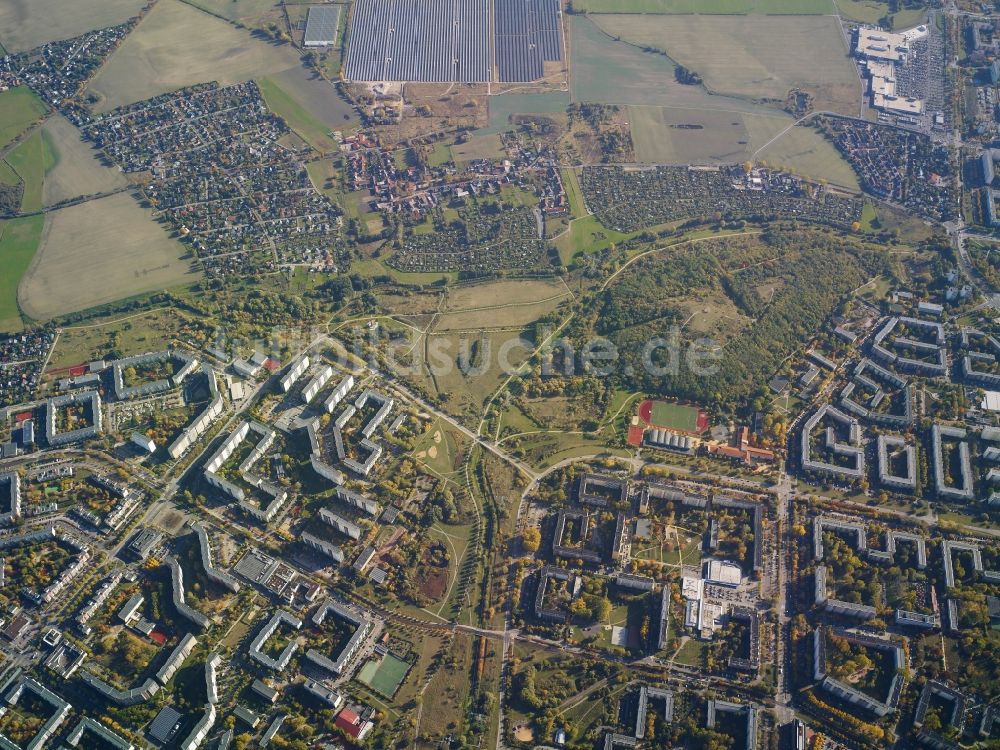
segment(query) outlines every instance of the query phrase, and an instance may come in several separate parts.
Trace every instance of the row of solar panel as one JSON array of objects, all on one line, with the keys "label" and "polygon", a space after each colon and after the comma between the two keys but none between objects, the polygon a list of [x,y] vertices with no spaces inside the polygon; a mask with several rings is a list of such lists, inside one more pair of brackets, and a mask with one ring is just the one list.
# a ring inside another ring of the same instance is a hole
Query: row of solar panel
[{"label": "row of solar panel", "polygon": [[489,81],[491,72],[487,4],[486,0],[424,0],[414,3],[403,0],[359,0],[354,11],[346,73],[347,79],[445,82],[456,80],[471,82]]},{"label": "row of solar panel", "polygon": [[499,80],[505,82],[514,82],[535,80],[543,76],[543,62],[558,60],[562,58],[559,7],[558,0],[495,0],[496,24],[496,58]]},{"label": "row of solar panel", "polygon": [[[491,80],[493,61],[490,48],[489,0],[357,0],[353,15],[345,75],[348,79],[372,81],[484,82]],[[535,81],[543,75],[543,61],[562,59],[559,0],[494,0],[496,29],[495,56],[500,82]]]}]

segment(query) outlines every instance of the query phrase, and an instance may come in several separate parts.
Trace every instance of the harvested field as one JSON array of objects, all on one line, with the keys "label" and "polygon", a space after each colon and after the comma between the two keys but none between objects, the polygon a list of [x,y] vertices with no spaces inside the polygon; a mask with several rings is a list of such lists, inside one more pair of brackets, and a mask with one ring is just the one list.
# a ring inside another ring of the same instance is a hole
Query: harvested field
[{"label": "harvested field", "polygon": [[677,109],[665,107],[632,106],[628,109],[637,162],[666,164],[721,163],[740,161],[746,156],[750,147],[750,137],[741,114],[716,110]]},{"label": "harvested field", "polygon": [[837,19],[830,16],[698,16],[656,17],[624,15],[602,15],[594,21],[604,31],[629,43],[662,51],[671,59],[700,75],[709,91],[724,95],[783,103],[789,91],[796,88],[810,92],[814,97],[814,108],[857,115],[862,89]]},{"label": "harvested field", "polygon": [[119,24],[138,14],[145,4],[146,0],[58,0],[8,0],[0,5],[0,41],[8,52],[13,53],[28,50],[48,42],[70,38],[89,31]]},{"label": "harvested field", "polygon": [[260,26],[265,21],[282,21],[279,3],[274,0],[190,0],[193,4],[212,14],[222,16],[237,23],[248,26]]},{"label": "harvested field", "polygon": [[88,87],[87,92],[98,97],[95,109],[102,112],[194,84],[212,81],[225,85],[302,67],[299,56],[292,46],[267,42],[178,0],[161,0],[110,58]]},{"label": "harvested field", "polygon": [[12,141],[32,124],[40,119],[47,110],[45,105],[26,85],[0,92],[0,146],[4,146]]},{"label": "harvested field", "polygon": [[[635,46],[615,40],[596,25],[590,18],[575,15],[570,17],[572,42],[571,88],[573,101],[625,105],[655,105],[701,109],[722,109],[740,112],[752,112],[761,109],[745,99],[711,94],[702,87],[683,85],[675,80],[676,63],[658,52],[645,52]],[[601,23],[607,18],[630,18],[626,16],[608,17],[600,16]],[[491,109],[496,98],[491,101]]]},{"label": "harvested field", "polygon": [[259,86],[268,106],[286,121],[287,125],[318,151],[324,153],[337,150],[337,142],[328,134],[334,130],[351,130],[358,125],[355,111],[330,83],[320,77],[315,76],[301,65],[259,80]]},{"label": "harvested field", "polygon": [[[757,161],[812,179],[821,179],[856,192],[860,192],[860,186],[855,172],[839,153],[834,145],[813,128],[808,126],[796,126],[757,154]],[[750,116],[744,118],[751,136],[751,142],[756,149],[768,142],[773,135],[774,121],[769,118]]]},{"label": "harvested field", "polygon": [[99,160],[97,151],[81,137],[79,131],[61,115],[55,115],[46,121],[43,131],[47,137],[52,160],[52,164],[45,176],[42,199],[44,205],[48,206],[77,197],[111,191],[128,184],[125,177],[117,168],[106,166]]},{"label": "harvested field", "polygon": [[855,174],[833,145],[813,128],[804,126],[788,129],[794,120],[784,113],[750,114],[709,110],[676,109],[668,107],[633,107],[629,111],[637,161],[654,164],[731,163],[755,157],[757,162],[815,180],[823,179],[853,191],[860,190]]},{"label": "harvested field", "polygon": [[34,319],[43,320],[140,294],[196,281],[200,277],[190,260],[183,259],[186,249],[167,235],[146,210],[140,208],[129,194],[123,193],[47,213],[41,244],[33,262],[18,288],[18,299],[24,312]]}]

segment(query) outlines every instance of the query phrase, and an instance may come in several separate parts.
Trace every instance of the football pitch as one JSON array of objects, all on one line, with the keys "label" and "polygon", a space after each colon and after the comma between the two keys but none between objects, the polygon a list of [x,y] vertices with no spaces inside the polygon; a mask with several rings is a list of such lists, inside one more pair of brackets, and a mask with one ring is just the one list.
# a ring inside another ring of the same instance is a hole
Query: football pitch
[{"label": "football pitch", "polygon": [[695,434],[702,432],[707,428],[707,418],[701,410],[695,407],[655,400],[646,400],[640,404],[638,413],[642,420],[651,426]]},{"label": "football pitch", "polygon": [[358,675],[358,680],[380,694],[391,699],[395,694],[404,680],[410,668],[410,664],[386,653],[380,661],[370,660],[363,666]]}]

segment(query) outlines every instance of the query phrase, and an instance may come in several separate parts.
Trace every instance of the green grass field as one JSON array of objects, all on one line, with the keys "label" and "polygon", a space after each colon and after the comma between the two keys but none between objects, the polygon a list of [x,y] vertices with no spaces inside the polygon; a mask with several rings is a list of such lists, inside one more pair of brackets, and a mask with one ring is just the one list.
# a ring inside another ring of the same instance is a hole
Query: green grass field
[{"label": "green grass field", "polygon": [[575,0],[574,9],[579,12],[602,13],[695,14],[719,15],[763,14],[780,15],[819,15],[835,13],[833,0]]},{"label": "green grass field", "polygon": [[553,92],[540,94],[506,94],[489,97],[489,127],[475,131],[477,135],[495,134],[510,128],[510,116],[517,114],[548,114],[565,112],[570,103],[570,98],[568,94],[561,92]]},{"label": "green grass field", "polygon": [[390,654],[385,654],[381,661],[371,660],[366,663],[359,672],[358,680],[383,696],[390,699],[394,696],[405,678],[410,668],[410,664],[401,660]]},{"label": "green grass field", "polygon": [[677,663],[694,667],[704,667],[704,653],[707,648],[707,642],[692,638],[689,638],[681,647],[678,651],[675,658]]},{"label": "green grass field", "polygon": [[888,13],[888,3],[872,0],[837,0],[837,6],[843,18],[869,24],[875,24]]},{"label": "green grass field", "polygon": [[0,147],[7,145],[33,123],[37,121],[46,113],[47,109],[43,102],[29,89],[25,86],[21,86],[0,93]]},{"label": "green grass field", "polygon": [[607,249],[610,245],[624,241],[639,233],[623,233],[604,227],[596,217],[591,215],[582,217],[573,221],[567,231],[555,240],[555,244],[559,251],[560,261],[567,266],[577,254],[588,254]]},{"label": "green grass field", "polygon": [[274,81],[268,78],[261,78],[256,81],[266,104],[272,111],[283,119],[289,127],[319,153],[328,153],[337,150],[337,143],[329,134],[329,128],[292,97]]},{"label": "green grass field", "polygon": [[17,300],[17,292],[20,281],[30,264],[39,245],[45,218],[41,215],[34,216],[0,222],[0,265],[5,271],[0,277],[0,331],[17,331],[23,327]]},{"label": "green grass field", "polygon": [[42,130],[37,130],[8,154],[6,163],[18,176],[24,185],[21,207],[21,212],[33,212],[41,210],[43,185],[45,173],[54,165],[53,152]]},{"label": "green grass field", "polygon": [[674,403],[653,400],[650,419],[652,425],[690,432],[697,432],[699,411],[697,408]]}]

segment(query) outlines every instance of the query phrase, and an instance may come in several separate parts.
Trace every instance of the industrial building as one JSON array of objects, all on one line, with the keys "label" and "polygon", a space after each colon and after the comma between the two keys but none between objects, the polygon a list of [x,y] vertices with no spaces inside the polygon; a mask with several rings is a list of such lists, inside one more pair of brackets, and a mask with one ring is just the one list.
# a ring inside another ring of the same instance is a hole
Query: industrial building
[{"label": "industrial building", "polygon": [[325,6],[310,6],[307,13],[306,26],[303,38],[303,47],[323,47],[333,45],[336,41],[340,15],[340,5],[327,5]]}]

